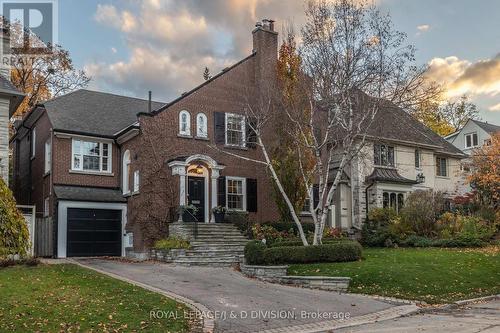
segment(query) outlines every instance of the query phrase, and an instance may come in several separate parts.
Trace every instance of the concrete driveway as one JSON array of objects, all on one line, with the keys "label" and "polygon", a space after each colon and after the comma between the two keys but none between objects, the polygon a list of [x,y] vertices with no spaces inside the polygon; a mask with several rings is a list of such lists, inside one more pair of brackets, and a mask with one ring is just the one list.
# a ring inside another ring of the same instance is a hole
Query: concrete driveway
[{"label": "concrete driveway", "polygon": [[500,332],[500,300],[493,301],[465,306],[456,309],[438,310],[429,313],[425,313],[364,325],[336,330],[335,333],[399,333],[422,332],[459,333],[496,333]]},{"label": "concrete driveway", "polygon": [[[182,296],[202,304],[215,313],[216,332],[257,332],[265,330],[280,332],[305,331],[305,326],[310,326],[309,332],[317,331],[311,323],[323,323],[345,316],[344,322],[353,324],[361,318],[379,319],[377,312],[388,316],[398,308],[387,303],[361,296],[277,285],[246,278],[236,271],[226,268],[184,267],[149,262],[139,263],[130,263],[112,260],[90,259],[78,259],[80,263],[103,271],[108,272],[157,288]],[[302,325],[302,329],[292,329],[292,326]]]}]

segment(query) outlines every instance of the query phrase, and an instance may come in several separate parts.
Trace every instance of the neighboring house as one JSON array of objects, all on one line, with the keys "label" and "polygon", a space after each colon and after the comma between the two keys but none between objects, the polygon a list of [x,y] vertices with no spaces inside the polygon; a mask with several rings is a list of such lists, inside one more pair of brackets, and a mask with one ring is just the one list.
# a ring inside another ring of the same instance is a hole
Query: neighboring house
[{"label": "neighboring house", "polygon": [[3,51],[9,48],[8,30],[2,27],[0,30],[0,41],[1,45],[0,54],[1,58],[0,65],[0,176],[8,185],[9,179],[9,136],[10,120],[14,113],[22,102],[26,94],[19,92],[15,86],[10,81],[10,67],[7,60],[4,57]]},{"label": "neighboring house", "polygon": [[[474,152],[474,150],[485,145],[491,145],[491,136],[496,133],[500,133],[500,126],[472,119],[469,119],[465,125],[459,130],[445,137],[446,140],[469,156]],[[463,160],[462,164],[463,174],[462,181],[461,179],[460,193],[463,194],[473,191],[467,180],[467,177],[470,173],[472,160],[470,157]]]},{"label": "neighboring house", "polygon": [[468,155],[472,154],[473,150],[484,145],[489,145],[491,142],[491,136],[496,133],[500,132],[500,126],[472,119],[469,119],[465,125],[459,130],[445,137],[446,140]]},{"label": "neighboring house", "polygon": [[[329,224],[343,229],[360,228],[368,212],[374,207],[390,207],[399,211],[409,193],[416,190],[426,190],[431,189],[444,192],[450,199],[458,194],[458,186],[461,175],[460,160],[466,157],[463,153],[427,127],[416,120],[405,111],[391,103],[387,102],[380,106],[373,122],[368,129],[365,137],[366,141],[360,152],[345,169],[343,177],[334,199],[334,204],[331,208]],[[335,164],[331,169],[335,171]]]},{"label": "neighboring house", "polygon": [[252,141],[254,137],[245,118],[245,109],[269,80],[275,77],[278,40],[272,21],[265,20],[253,30],[253,51],[249,56],[168,104],[154,102],[148,109],[148,101],[86,90],[79,90],[43,103],[32,110],[17,126],[17,132],[11,142],[14,152],[14,183],[12,187],[19,204],[36,204],[38,217],[49,217],[54,221],[56,233],[54,255],[58,257],[101,255],[125,255],[125,247],[133,245],[135,251],[142,251],[148,246],[145,234],[149,225],[166,222],[166,215],[172,220],[174,211],[181,205],[193,205],[199,208],[195,218],[204,223],[213,222],[212,208],[219,205],[248,216],[252,220],[262,221],[278,219],[278,214],[271,193],[271,185],[264,166],[229,155],[234,152],[249,158],[261,158],[261,152]]}]

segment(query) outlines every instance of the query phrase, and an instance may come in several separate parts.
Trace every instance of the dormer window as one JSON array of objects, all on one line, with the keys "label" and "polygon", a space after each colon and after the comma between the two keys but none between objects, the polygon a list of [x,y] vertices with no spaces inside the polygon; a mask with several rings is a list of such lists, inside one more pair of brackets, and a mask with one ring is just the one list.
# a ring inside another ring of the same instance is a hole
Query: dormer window
[{"label": "dormer window", "polygon": [[189,112],[185,110],[184,110],[179,113],[179,134],[187,136],[191,135],[190,129],[191,127],[190,121],[191,123],[191,117]]},{"label": "dormer window", "polygon": [[465,134],[465,148],[470,148],[477,147],[478,145],[478,137],[477,133],[468,133],[470,134]]},{"label": "dormer window", "polygon": [[375,166],[381,166],[394,167],[395,163],[394,162],[394,147],[392,146],[387,145],[383,144],[374,144],[374,162]]},{"label": "dormer window", "polygon": [[207,116],[203,113],[199,113],[196,118],[197,124],[196,129],[197,127],[197,131],[196,136],[200,138],[206,138],[208,137],[207,122]]}]

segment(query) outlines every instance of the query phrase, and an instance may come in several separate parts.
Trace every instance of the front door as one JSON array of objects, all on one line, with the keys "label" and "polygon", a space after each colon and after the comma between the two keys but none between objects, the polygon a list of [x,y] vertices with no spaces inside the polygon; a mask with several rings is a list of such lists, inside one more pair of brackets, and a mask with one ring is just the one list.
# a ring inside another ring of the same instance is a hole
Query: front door
[{"label": "front door", "polygon": [[187,213],[187,221],[193,222],[195,218],[199,222],[206,222],[205,219],[205,178],[201,177],[196,177],[188,176],[188,204],[196,207],[197,211],[194,217]]}]

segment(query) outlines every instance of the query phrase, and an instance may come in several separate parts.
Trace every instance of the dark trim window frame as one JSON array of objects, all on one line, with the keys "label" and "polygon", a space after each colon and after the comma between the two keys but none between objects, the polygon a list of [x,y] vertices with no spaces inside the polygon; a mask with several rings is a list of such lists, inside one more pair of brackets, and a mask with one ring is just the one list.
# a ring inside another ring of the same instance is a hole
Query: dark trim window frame
[{"label": "dark trim window frame", "polygon": [[447,158],[438,156],[437,158],[436,156],[436,176],[441,177],[448,177],[448,162]]},{"label": "dark trim window frame", "polygon": [[374,144],[374,162],[375,166],[395,167],[395,151],[394,147],[386,144]]},{"label": "dark trim window frame", "polygon": [[421,150],[417,148],[416,150],[415,148],[415,167],[416,169],[420,169],[421,168],[421,164],[422,158]]},{"label": "dark trim window frame", "polygon": [[391,208],[398,213],[404,206],[405,197],[404,199],[404,193],[400,192],[387,191],[383,191],[382,201],[383,205],[383,208]]}]

